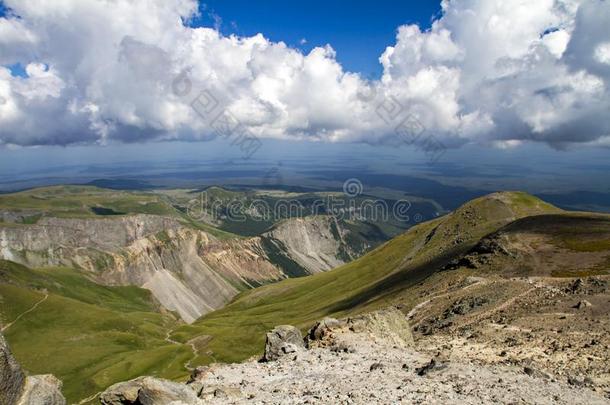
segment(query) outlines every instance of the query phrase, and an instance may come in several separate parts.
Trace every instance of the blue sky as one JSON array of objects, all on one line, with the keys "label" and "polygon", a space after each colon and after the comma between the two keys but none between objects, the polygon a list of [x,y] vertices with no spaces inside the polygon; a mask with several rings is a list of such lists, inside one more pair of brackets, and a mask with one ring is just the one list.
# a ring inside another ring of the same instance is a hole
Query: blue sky
[{"label": "blue sky", "polygon": [[[224,35],[235,34],[242,36],[250,36],[260,33],[275,42],[283,41],[292,47],[299,48],[306,52],[317,46],[331,45],[337,53],[337,59],[348,71],[359,72],[365,76],[378,77],[381,71],[378,58],[388,45],[394,43],[397,27],[404,24],[417,24],[425,30],[429,27],[434,17],[440,13],[440,0],[401,1],[397,0],[357,1],[333,0],[315,0],[300,2],[294,2],[278,0],[255,1],[247,0],[208,0],[199,2],[201,15],[190,24],[194,26],[218,26]],[[14,65],[14,73],[23,76],[24,72],[20,66]],[[6,14],[6,8],[0,0],[0,18]]]},{"label": "blue sky", "polygon": [[[363,1],[315,0],[299,2],[272,0],[254,2],[250,0],[213,0],[200,2],[201,17],[193,21],[193,25],[213,26],[221,21],[220,30],[225,34],[236,34],[242,36],[250,36],[261,33],[273,41],[283,41],[291,46],[299,48],[306,52],[316,46],[331,45],[337,53],[337,58],[346,70],[376,76],[382,71],[377,59],[388,45],[395,42],[396,28],[401,25],[417,23],[423,28],[429,28],[433,17],[440,12],[440,0],[401,1],[391,0]],[[302,39],[306,40],[307,44],[301,44]]]},{"label": "blue sky", "polygon": [[[303,2],[293,2],[277,0],[256,1],[246,0],[209,0],[200,2],[200,17],[191,22],[192,26],[218,27],[223,34],[228,35],[250,36],[260,33],[274,42],[282,41],[295,48],[308,52],[314,47],[329,44],[337,51],[337,60],[349,71],[362,73],[365,77],[377,78],[383,70],[377,59],[388,45],[394,43],[397,27],[406,24],[417,24],[423,29],[429,28],[433,19],[441,12],[440,0],[403,1],[393,0],[364,1],[314,0]],[[18,64],[9,66],[14,75],[25,76],[24,68]],[[6,14],[6,8],[0,0],[0,18]]]}]

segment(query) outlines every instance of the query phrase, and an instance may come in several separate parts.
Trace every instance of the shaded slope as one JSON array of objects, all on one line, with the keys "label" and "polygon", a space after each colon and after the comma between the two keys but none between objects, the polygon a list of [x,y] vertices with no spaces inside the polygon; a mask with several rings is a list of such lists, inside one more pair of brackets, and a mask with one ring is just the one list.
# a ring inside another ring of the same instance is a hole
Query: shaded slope
[{"label": "shaded slope", "polygon": [[470,202],[449,215],[417,226],[357,260],[332,271],[300,279],[287,280],[244,293],[222,310],[211,313],[190,326],[179,328],[173,337],[183,341],[200,334],[213,336],[207,348],[211,354],[200,357],[201,362],[216,360],[235,361],[243,359],[259,351],[265,331],[278,324],[288,323],[305,328],[317,319],[330,315],[341,316],[378,307],[396,298],[397,294],[421,281],[441,268],[458,255],[466,252],[474,246],[480,238],[521,217],[560,211],[538,199],[523,193],[496,193]]},{"label": "shaded slope", "polygon": [[458,358],[485,364],[507,364],[521,366],[524,370],[593,389],[610,398],[610,285],[610,215],[566,212],[520,219],[485,237],[470,250],[453,261],[441,271],[400,295],[398,303],[406,308],[419,345],[434,353],[442,350],[447,357]]},{"label": "shaded slope", "polygon": [[601,214],[577,213],[563,213],[523,218],[512,223],[484,238],[471,250],[450,264],[449,269],[474,268],[484,273],[490,272],[496,275],[501,274],[508,277],[523,276],[584,276],[598,274],[606,274],[610,268],[610,216]]}]

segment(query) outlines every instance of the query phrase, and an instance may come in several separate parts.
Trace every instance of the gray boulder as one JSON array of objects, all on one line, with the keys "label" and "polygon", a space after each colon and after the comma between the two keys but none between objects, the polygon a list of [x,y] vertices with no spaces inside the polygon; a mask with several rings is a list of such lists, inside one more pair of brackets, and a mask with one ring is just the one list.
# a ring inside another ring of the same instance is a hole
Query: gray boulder
[{"label": "gray boulder", "polygon": [[263,361],[274,361],[287,354],[306,348],[300,331],[293,326],[287,325],[281,325],[266,334],[266,340],[265,351]]},{"label": "gray boulder", "polygon": [[185,405],[194,405],[202,403],[197,397],[195,391],[186,385],[162,379],[151,377],[140,377],[130,381],[114,384],[101,394],[100,400],[103,405],[125,405],[134,404],[143,405],[166,405],[174,403]]},{"label": "gray boulder", "polygon": [[25,376],[21,368],[12,355],[4,336],[0,333],[0,404],[14,404],[21,396],[22,391],[25,384]]},{"label": "gray boulder", "polygon": [[349,328],[354,332],[359,333],[366,333],[378,339],[403,347],[412,347],[414,342],[410,326],[404,314],[399,310],[395,308],[389,308],[364,314],[348,319],[347,323]]},{"label": "gray boulder", "polygon": [[62,382],[52,375],[49,374],[45,375],[39,375],[27,377],[26,383],[23,395],[19,404],[36,405],[65,405],[66,401],[61,392]]}]

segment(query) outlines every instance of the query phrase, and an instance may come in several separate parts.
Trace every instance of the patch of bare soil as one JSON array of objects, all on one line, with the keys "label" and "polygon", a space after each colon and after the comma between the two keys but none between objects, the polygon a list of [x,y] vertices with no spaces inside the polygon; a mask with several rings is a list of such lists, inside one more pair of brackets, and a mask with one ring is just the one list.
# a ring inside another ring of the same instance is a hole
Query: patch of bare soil
[{"label": "patch of bare soil", "polygon": [[473,361],[480,364],[518,367],[528,374],[537,376],[548,382],[558,381],[577,387],[587,387],[610,399],[610,277],[602,276],[579,278],[558,278],[544,277],[507,279],[493,276],[468,288],[452,289],[449,293],[437,296],[411,313],[413,327],[418,347],[424,352],[441,355],[458,361]]}]

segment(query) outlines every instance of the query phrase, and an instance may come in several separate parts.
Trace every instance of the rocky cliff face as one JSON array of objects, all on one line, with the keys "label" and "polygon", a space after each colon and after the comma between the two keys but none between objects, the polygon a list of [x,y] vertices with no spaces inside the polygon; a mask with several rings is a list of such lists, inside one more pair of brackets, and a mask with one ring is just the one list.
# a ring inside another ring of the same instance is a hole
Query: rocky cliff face
[{"label": "rocky cliff face", "polygon": [[135,285],[149,289],[160,303],[168,310],[175,311],[187,322],[191,322],[208,312],[221,308],[240,291],[291,276],[297,276],[327,270],[339,265],[351,257],[348,248],[342,241],[342,234],[330,218],[322,217],[288,220],[261,237],[241,239],[220,240],[208,233],[187,227],[172,218],[150,215],[136,215],[123,217],[92,219],[42,217],[36,224],[28,225],[14,223],[0,225],[0,258],[17,262],[31,267],[66,266],[84,269],[96,281],[109,285]]},{"label": "rocky cliff face", "polygon": [[221,307],[242,289],[285,278],[280,268],[272,264],[265,255],[257,239],[249,240],[220,241],[208,233],[185,227],[174,219],[149,215],[137,215],[128,217],[105,219],[42,218],[36,225],[10,225],[0,227],[0,257],[33,267],[54,266],[61,265],[85,269],[96,281],[111,285],[137,285],[151,290],[157,299],[166,309],[178,312],[185,321],[192,322],[203,314]]},{"label": "rocky cliff face", "polygon": [[0,333],[0,404],[13,405],[36,405],[40,404],[49,405],[65,405],[66,401],[61,392],[62,383],[52,375],[46,375],[26,376],[18,363],[14,359],[3,335]]},{"label": "rocky cliff face", "polygon": [[300,269],[306,275],[329,270],[339,266],[359,256],[357,252],[353,251],[346,241],[349,231],[343,228],[335,218],[328,216],[311,216],[313,217],[297,218],[281,222],[270,230],[262,235],[267,247],[271,251],[275,251],[286,260],[293,263],[296,270]]},{"label": "rocky cliff face", "polygon": [[144,237],[164,230],[177,228],[181,225],[174,219],[155,215],[135,215],[130,216],[107,218],[69,218],[43,217],[38,220],[36,224],[21,226],[14,224],[10,226],[0,228],[0,235],[2,235],[3,246],[7,245],[14,250],[42,251],[50,248],[63,246],[70,247],[87,247],[101,249],[109,249],[119,246],[124,246]]},{"label": "rocky cliff face", "polygon": [[220,308],[241,290],[284,278],[282,270],[270,262],[256,239],[248,240],[220,241],[207,233],[186,228],[165,231],[162,235],[153,235],[136,241],[128,246],[109,256],[109,262],[101,275],[103,283],[124,285],[133,284],[149,289],[165,308],[177,311],[185,321],[191,322],[207,312]]}]

